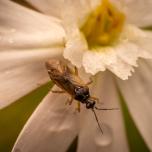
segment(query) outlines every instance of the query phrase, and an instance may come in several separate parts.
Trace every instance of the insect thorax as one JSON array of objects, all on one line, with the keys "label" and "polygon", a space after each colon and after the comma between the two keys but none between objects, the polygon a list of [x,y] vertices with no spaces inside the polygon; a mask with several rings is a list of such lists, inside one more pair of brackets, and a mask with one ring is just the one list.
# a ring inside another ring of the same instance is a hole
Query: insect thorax
[{"label": "insect thorax", "polygon": [[76,86],[75,89],[75,99],[83,103],[85,103],[88,98],[90,97],[89,88],[86,86]]}]

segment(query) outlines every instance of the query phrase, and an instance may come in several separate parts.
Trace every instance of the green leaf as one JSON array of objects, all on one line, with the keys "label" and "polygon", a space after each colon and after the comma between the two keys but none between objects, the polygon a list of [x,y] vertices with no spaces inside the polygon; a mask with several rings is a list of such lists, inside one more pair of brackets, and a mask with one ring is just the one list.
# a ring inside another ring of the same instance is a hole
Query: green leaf
[{"label": "green leaf", "polygon": [[125,100],[122,95],[121,92],[122,91],[118,89],[120,100],[121,106],[123,110],[124,121],[126,129],[128,141],[130,149],[130,152],[150,152],[150,151],[147,146],[139,132],[129,112],[127,106],[125,102]]},{"label": "green leaf", "polygon": [[72,142],[67,151],[68,152],[76,152],[77,150],[78,140],[78,136],[76,136],[76,137]]}]

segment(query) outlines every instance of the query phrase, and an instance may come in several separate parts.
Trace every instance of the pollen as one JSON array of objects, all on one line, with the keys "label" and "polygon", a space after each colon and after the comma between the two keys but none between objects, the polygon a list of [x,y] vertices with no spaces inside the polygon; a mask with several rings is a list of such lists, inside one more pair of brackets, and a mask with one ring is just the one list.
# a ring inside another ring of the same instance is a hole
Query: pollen
[{"label": "pollen", "polygon": [[117,7],[113,5],[115,4],[110,3],[109,0],[102,0],[101,4],[94,10],[89,14],[83,25],[80,29],[83,34],[85,37],[88,44],[89,49],[92,49],[98,47],[104,46],[111,45],[116,41],[117,41],[121,32],[122,31],[125,19],[125,15],[116,8]]}]

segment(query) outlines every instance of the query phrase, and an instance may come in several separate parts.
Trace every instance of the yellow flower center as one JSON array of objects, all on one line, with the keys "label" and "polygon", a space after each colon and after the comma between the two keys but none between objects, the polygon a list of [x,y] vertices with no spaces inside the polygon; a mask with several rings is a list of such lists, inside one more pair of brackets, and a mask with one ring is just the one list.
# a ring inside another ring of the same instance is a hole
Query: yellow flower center
[{"label": "yellow flower center", "polygon": [[105,46],[113,44],[118,38],[122,30],[124,24],[125,16],[125,15],[116,8],[113,4],[108,1],[110,0],[102,0],[102,3],[92,12],[91,12],[81,28],[81,31],[84,35],[88,43],[88,45],[90,49],[102,46]]}]

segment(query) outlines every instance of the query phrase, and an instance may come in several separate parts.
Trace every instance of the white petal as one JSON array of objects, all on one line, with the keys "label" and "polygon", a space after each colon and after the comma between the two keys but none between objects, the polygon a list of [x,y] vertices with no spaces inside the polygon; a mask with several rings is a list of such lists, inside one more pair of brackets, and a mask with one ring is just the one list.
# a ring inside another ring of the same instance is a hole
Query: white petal
[{"label": "white petal", "polygon": [[20,47],[24,48],[35,47],[44,47],[55,45],[63,45],[64,30],[63,29],[60,24],[60,21],[55,18],[46,16],[23,7],[13,2],[9,1],[1,0],[0,3],[0,11],[1,9],[0,16],[0,24],[1,22],[0,29],[0,47],[1,49],[8,48]]},{"label": "white petal", "polygon": [[0,108],[2,108],[8,105],[14,101],[28,93],[30,91],[40,86],[38,85],[41,84],[41,85],[47,82],[48,81],[48,77],[45,69],[43,64],[35,63],[31,63],[33,64],[23,65],[23,66],[10,69],[6,70],[2,73],[0,77],[1,82],[0,93],[1,91],[0,98]]},{"label": "white petal", "polygon": [[71,0],[65,0],[63,7],[62,14],[62,16],[64,24],[65,25],[78,23],[82,23],[80,22],[85,18],[83,17],[87,17],[85,16],[89,14],[87,13],[91,11],[90,5],[90,2],[87,0],[82,0],[84,1],[80,0],[75,1]]},{"label": "white petal", "polygon": [[[115,74],[122,79],[126,79],[131,75],[131,71],[133,70],[132,66],[131,66],[120,57],[118,56],[119,52],[116,50],[119,50],[119,46],[115,48],[110,47],[102,48],[103,49],[99,52],[88,51],[84,53],[83,60],[83,65],[87,73],[88,72],[92,74],[95,74],[100,71],[104,71],[105,69],[109,69],[111,71]],[[121,45],[121,48],[125,50],[126,49],[125,45]],[[121,51],[123,51],[122,49]]]},{"label": "white petal", "polygon": [[64,57],[72,62],[72,64],[76,65],[77,67],[81,67],[82,63],[82,59],[84,51],[87,49],[87,45],[86,41],[84,37],[79,30],[79,26],[77,26],[83,23],[81,23],[84,19],[84,18],[90,9],[90,4],[87,0],[81,1],[77,0],[79,1],[66,0],[64,5],[64,9],[62,15],[63,21],[63,25],[66,32],[66,46],[64,52]]},{"label": "white petal", "polygon": [[64,0],[54,0],[56,1],[52,0],[38,0],[40,1],[34,0],[25,0],[28,2],[32,5],[37,9],[44,13],[45,13],[52,16],[59,17],[60,19],[61,15],[61,12],[63,8]]},{"label": "white petal", "polygon": [[118,42],[114,45],[110,47],[100,47],[99,49],[92,51],[86,51],[83,56],[82,62],[86,72],[93,74],[97,73],[99,71],[105,71],[107,68],[123,80],[128,79],[128,75],[129,76],[133,75],[130,73],[134,71],[133,67],[137,65],[137,61],[139,57],[144,58],[152,58],[152,53],[151,49],[152,47],[151,43],[152,39],[151,32],[147,33],[131,25],[126,25],[128,26],[125,26],[124,30],[121,35],[119,42]]},{"label": "white petal", "polygon": [[0,71],[1,73],[5,72],[1,70],[6,70],[11,69],[18,66],[22,66],[26,64],[26,65],[31,63],[40,62],[44,62],[48,59],[53,58],[58,58],[62,56],[63,48],[42,48],[38,49],[23,49],[15,50],[11,49],[11,50],[0,51],[0,65],[4,65],[0,67]]},{"label": "white petal", "polygon": [[[144,30],[142,30],[132,25],[127,25],[125,26],[120,38],[120,43],[121,41],[126,42],[133,43],[134,47],[133,49],[133,46],[131,52],[134,48],[134,53],[138,54],[136,56],[138,57],[145,58],[149,59],[147,58],[152,58],[152,49],[151,51],[152,45],[151,43],[152,39],[152,32]],[[129,49],[128,47],[128,51],[129,53]],[[130,56],[130,58],[134,58],[132,57]],[[127,56],[127,51],[126,54]],[[136,61],[136,58],[135,59]]]},{"label": "white petal", "polygon": [[131,113],[134,120],[144,140],[150,149],[151,152],[152,150],[152,127],[151,129],[152,123],[152,109],[151,111],[152,103],[151,101],[152,97],[152,81],[151,77],[152,73],[152,66],[148,64],[148,66],[143,62],[141,62],[141,63],[135,74],[127,81],[122,81],[118,80],[118,85],[119,83],[120,90],[125,98],[125,100],[129,109],[130,113]]},{"label": "white petal", "polygon": [[84,38],[81,34],[78,29],[76,30],[68,31],[72,34],[68,34],[70,35],[67,37],[66,47],[65,47],[63,56],[67,59],[71,61],[71,63],[77,66],[77,67],[81,67],[82,63],[82,58],[84,53],[87,48],[87,44]]},{"label": "white petal", "polygon": [[125,12],[128,20],[129,20],[129,22],[137,25],[138,26],[144,27],[145,26],[151,26],[152,24],[152,1],[150,0],[142,1],[144,0],[121,0],[124,7]]},{"label": "white petal", "polygon": [[141,51],[140,53],[140,57],[148,58],[152,58],[152,32],[148,31],[150,32],[145,31],[146,36],[142,38],[139,38],[137,42],[136,43],[139,47]]},{"label": "white petal", "polygon": [[77,114],[76,116],[73,112],[74,109],[70,106],[66,105],[65,104],[67,97],[67,95],[59,94],[55,94],[49,93],[38,107],[23,129],[16,143],[12,152],[16,152],[18,150],[26,152],[34,152],[32,151],[41,152],[65,152],[76,136],[78,130],[77,127]]},{"label": "white petal", "polygon": [[122,33],[121,31],[120,39],[119,37],[120,41],[133,41],[134,42],[141,38],[146,38],[146,34],[144,30],[142,30],[139,28],[131,24],[125,24]]},{"label": "white petal", "polygon": [[28,93],[34,89],[45,83],[49,80],[47,72],[45,68],[44,63],[48,58],[54,58],[61,54],[62,53],[62,49],[61,48],[55,49],[56,48],[52,49],[32,50],[28,50],[12,51],[14,50],[8,51],[1,51],[0,54],[0,66],[1,64],[0,71],[1,75],[0,76],[0,83],[1,81],[0,90],[1,94],[0,95],[0,108],[4,107],[8,105],[14,101]]},{"label": "white petal", "polygon": [[[79,139],[78,152],[100,152],[98,151],[107,152],[128,152],[129,150],[128,146],[125,132],[124,123],[121,110],[105,111],[96,111],[99,120],[102,128],[103,129],[103,133],[102,135],[100,131],[94,116],[91,110],[90,111],[88,110],[86,115],[84,116],[83,123],[81,126],[80,134]],[[98,79],[94,85],[92,95],[98,97],[103,104],[101,105],[97,104],[98,107],[113,108],[120,108],[118,95],[117,95],[115,86],[114,85],[112,78],[108,75],[104,75],[104,78],[101,78],[101,75],[99,75]]]}]

